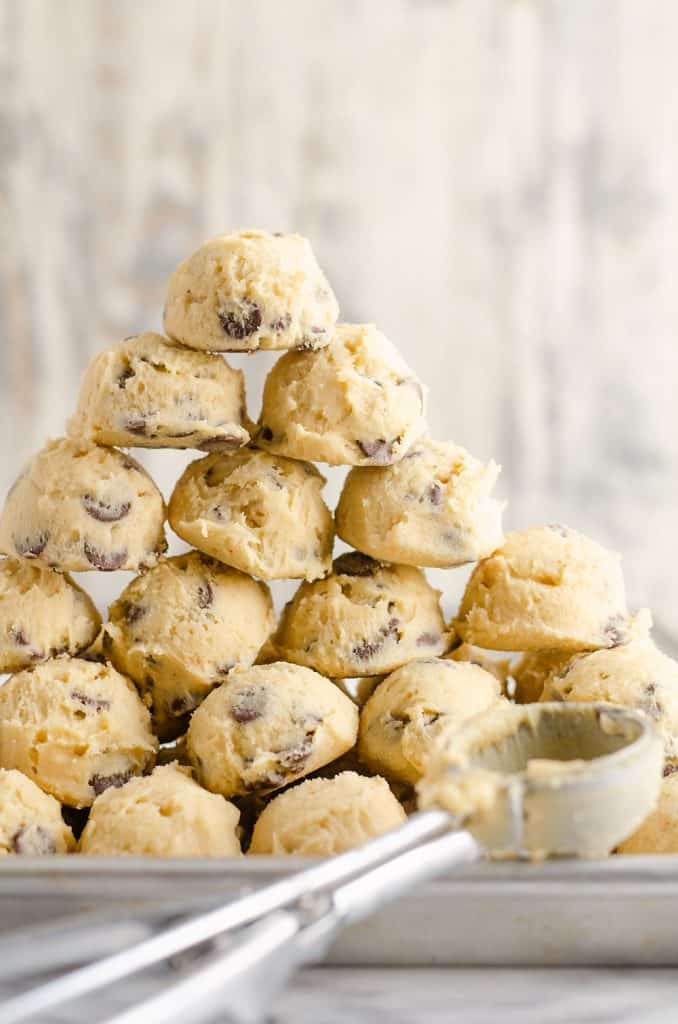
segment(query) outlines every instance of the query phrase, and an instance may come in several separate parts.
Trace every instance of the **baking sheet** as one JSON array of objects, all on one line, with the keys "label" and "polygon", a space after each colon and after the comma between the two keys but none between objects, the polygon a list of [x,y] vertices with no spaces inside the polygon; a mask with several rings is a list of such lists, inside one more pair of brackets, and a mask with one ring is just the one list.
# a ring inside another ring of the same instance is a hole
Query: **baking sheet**
[{"label": "baking sheet", "polygon": [[[330,963],[346,965],[678,965],[678,856],[628,856],[599,861],[562,861],[542,863],[482,863],[425,885],[364,922],[346,931],[331,950]],[[208,906],[312,863],[299,858],[245,858],[237,863],[223,860],[182,861],[128,858],[113,859],[53,857],[39,859],[7,858],[0,868],[0,940],[8,940],[12,929],[71,915],[102,915],[112,921],[159,910],[179,913],[188,907]]]}]

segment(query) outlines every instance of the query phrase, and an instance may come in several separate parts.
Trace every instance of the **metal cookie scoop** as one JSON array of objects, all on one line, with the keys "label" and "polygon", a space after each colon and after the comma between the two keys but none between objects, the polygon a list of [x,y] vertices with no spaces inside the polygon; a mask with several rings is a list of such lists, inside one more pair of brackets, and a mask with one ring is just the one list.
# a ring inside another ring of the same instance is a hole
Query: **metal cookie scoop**
[{"label": "metal cookie scoop", "polygon": [[50,981],[0,1005],[2,1024],[43,1020],[45,1011],[196,947],[206,949],[189,974],[163,988],[162,993],[115,1017],[107,1024],[165,1024],[190,1018],[192,1024],[217,1018],[239,1021],[258,1021],[296,967],[320,960],[340,929],[359,920],[413,885],[489,853],[501,856],[593,856],[606,854],[635,829],[655,805],[661,783],[663,759],[662,743],[652,723],[642,714],[609,705],[561,703],[516,707],[507,703],[451,734],[419,787],[420,806],[435,808],[416,813],[400,828],[347,853],[334,857],[210,912],[189,919],[113,955]]}]

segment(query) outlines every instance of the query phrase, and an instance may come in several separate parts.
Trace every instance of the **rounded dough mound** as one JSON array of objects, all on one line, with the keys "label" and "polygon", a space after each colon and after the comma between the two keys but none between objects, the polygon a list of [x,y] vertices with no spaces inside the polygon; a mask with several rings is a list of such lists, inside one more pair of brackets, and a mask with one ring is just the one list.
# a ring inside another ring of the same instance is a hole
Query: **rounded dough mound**
[{"label": "rounded dough mound", "polygon": [[233,667],[251,665],[274,626],[271,596],[265,585],[198,552],[189,553],[165,559],[151,570],[132,581],[110,609],[103,642],[104,652],[118,669],[134,681],[151,709],[156,732],[164,739],[173,738],[185,730],[189,715],[212,689],[223,681]]},{"label": "rounded dough mound", "polygon": [[188,753],[200,780],[208,789],[226,796],[244,795],[253,790],[275,790],[310,773],[342,755],[354,745],[357,736],[358,712],[353,703],[328,679],[300,666],[277,662],[270,665],[234,670],[225,684],[211,693],[192,717],[187,737]]},{"label": "rounded dough mound", "polygon": [[249,449],[232,455],[211,455],[188,466],[176,486],[169,505],[169,520],[175,532],[197,548],[240,570],[267,580],[290,578],[316,579],[330,570],[334,533],[332,516],[322,499],[323,478],[313,465]]},{"label": "rounded dough mound", "polygon": [[337,534],[353,547],[376,558],[404,564],[444,567],[451,567],[478,560],[494,551],[503,539],[501,522],[504,503],[489,497],[500,470],[494,462],[484,465],[452,442],[438,442],[425,439],[416,443],[401,461],[392,466],[353,468],[347,476],[336,512]]},{"label": "rounded dough mound", "polygon": [[90,646],[96,638],[102,620],[90,598],[70,577],[22,559],[7,558],[0,560],[0,673],[18,671],[40,661],[63,654],[75,655]]},{"label": "rounded dough mound", "polygon": [[204,450],[234,450],[249,441],[249,434],[242,423],[246,419],[244,379],[241,371],[232,369],[221,357],[179,348],[157,334],[149,332],[128,339],[96,355],[83,376],[77,412],[68,425],[68,434],[76,440],[125,447],[168,448],[196,448]]},{"label": "rounded dough mound", "polygon": [[302,584],[284,610],[271,643],[279,658],[310,667],[330,677],[350,678],[387,673],[416,658],[444,653],[449,643],[439,602],[440,592],[430,586],[421,570],[406,566],[383,564],[357,552],[349,552],[334,560],[332,573],[322,580]]},{"label": "rounded dough mound", "polygon": [[332,778],[308,780],[273,799],[264,809],[255,826],[248,854],[329,856],[349,850],[402,824],[406,816],[403,808],[393,795],[384,779],[377,777],[365,777],[348,770]]},{"label": "rounded dough mound", "polygon": [[67,853],[74,849],[75,843],[71,829],[64,823],[59,802],[51,796],[43,792],[38,786],[19,771],[0,769],[0,855],[13,854],[36,856]]},{"label": "rounded dough mound", "polygon": [[474,664],[440,659],[431,659],[411,662],[392,673],[377,687],[361,711],[358,750],[361,760],[372,770],[399,781],[414,784],[422,777],[442,729],[449,735],[450,727],[486,710],[500,698],[501,688],[496,677]]},{"label": "rounded dough mound", "polygon": [[573,651],[609,647],[626,641],[629,629],[624,586],[619,557],[576,531],[557,525],[527,529],[508,534],[502,547],[477,565],[466,587],[455,626],[463,640],[489,649],[519,651],[548,649]]},{"label": "rounded dough mound", "polygon": [[617,852],[623,854],[678,854],[678,773],[670,770],[663,781],[657,806],[633,834],[617,847]]},{"label": "rounded dough mound", "polygon": [[308,240],[298,235],[249,230],[220,236],[206,242],[177,268],[170,279],[164,317],[164,327],[169,336],[189,348],[213,351],[253,351],[259,349],[321,348],[329,343],[338,315],[337,301],[316,260]]},{"label": "rounded dough mound", "polygon": [[295,458],[322,462],[332,465],[387,465],[399,461],[426,429],[424,417],[424,389],[390,341],[372,325],[339,324],[331,345],[317,353],[289,353],[280,358],[266,377],[257,443],[270,451]]},{"label": "rounded dough mound", "polygon": [[649,639],[632,642],[609,650],[599,650],[573,658],[558,674],[546,678],[541,701],[563,700],[580,702],[604,701],[644,711],[654,721],[662,736],[667,760],[678,763],[678,663],[660,651]]},{"label": "rounded dough mound", "polygon": [[154,564],[166,547],[164,532],[165,508],[161,494],[149,476],[136,461],[116,449],[80,444],[65,438],[50,442],[34,456],[7,496],[0,520],[0,550],[5,553],[35,559],[46,565],[65,571],[112,570],[137,570]]},{"label": "rounded dough mound", "polygon": [[95,797],[109,787],[121,785],[133,775],[142,773],[154,763],[158,743],[150,729],[150,717],[131,682],[110,666],[80,659],[63,658],[44,663],[31,670],[12,676],[0,690],[0,767],[18,769],[63,803],[79,808],[91,805]]},{"label": "rounded dough mound", "polygon": [[168,857],[206,857],[239,856],[241,852],[237,831],[239,810],[221,796],[206,791],[195,782],[189,769],[171,764],[155,768],[150,776],[131,779],[121,788],[108,790],[95,800],[79,844],[80,854],[103,856],[130,855]]}]

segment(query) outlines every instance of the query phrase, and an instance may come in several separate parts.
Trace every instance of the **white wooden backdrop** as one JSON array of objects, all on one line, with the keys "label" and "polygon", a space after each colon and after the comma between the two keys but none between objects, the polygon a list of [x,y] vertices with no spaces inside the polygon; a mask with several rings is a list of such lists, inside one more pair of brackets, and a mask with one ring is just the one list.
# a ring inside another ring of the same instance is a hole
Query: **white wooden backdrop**
[{"label": "white wooden backdrop", "polygon": [[[135,331],[158,327],[167,275],[203,238],[228,228],[253,225],[308,233],[340,299],[344,319],[374,319],[393,339],[431,387],[431,429],[501,463],[510,527],[558,518],[623,550],[632,602],[650,604],[670,628],[676,620],[678,468],[678,4],[673,0],[198,0],[181,4],[158,0],[0,0],[0,345],[0,485],[7,485],[25,456],[61,426],[76,397],[78,375],[93,351]],[[266,356],[249,359],[251,405],[256,412]],[[165,484],[177,469],[172,456],[156,456]]]}]

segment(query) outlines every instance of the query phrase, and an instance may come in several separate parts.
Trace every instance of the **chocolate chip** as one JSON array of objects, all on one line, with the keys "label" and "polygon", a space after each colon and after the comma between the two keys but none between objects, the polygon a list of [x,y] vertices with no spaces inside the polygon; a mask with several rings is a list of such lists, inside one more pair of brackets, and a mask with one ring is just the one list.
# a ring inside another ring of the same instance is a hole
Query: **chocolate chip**
[{"label": "chocolate chip", "polygon": [[562,524],[556,523],[547,524],[547,529],[558,534],[559,535],[564,538],[570,537],[572,534],[572,530],[568,527]]},{"label": "chocolate chip", "polygon": [[86,707],[91,708],[98,713],[104,710],[109,710],[111,706],[111,701],[104,698],[93,697],[78,690],[72,690],[70,695],[72,699]]},{"label": "chocolate chip", "polygon": [[56,844],[52,834],[39,825],[28,825],[19,829],[13,836],[11,840],[11,846],[14,853],[21,855],[35,856],[56,854]]},{"label": "chocolate chip", "polygon": [[377,464],[388,464],[393,452],[393,442],[382,439],[371,441],[355,441],[366,458],[372,459]]},{"label": "chocolate chip", "polygon": [[271,329],[278,332],[286,330],[290,326],[292,318],[290,313],[286,313],[271,323]]},{"label": "chocolate chip", "polygon": [[127,381],[135,376],[135,372],[131,366],[127,366],[119,375],[117,379],[117,383],[119,388],[124,390],[126,387]]},{"label": "chocolate chip", "polygon": [[435,483],[430,485],[426,492],[426,496],[430,504],[437,508],[443,503],[443,491],[439,484]]},{"label": "chocolate chip", "polygon": [[374,575],[383,567],[383,563],[373,559],[369,556],[357,551],[350,551],[343,554],[334,560],[333,567],[333,573],[338,574],[356,577],[369,577]]},{"label": "chocolate chip", "polygon": [[318,345],[317,340],[305,337],[295,346],[295,351],[302,352],[308,352],[317,350]]},{"label": "chocolate chip", "polygon": [[103,652],[108,655],[111,651],[113,646],[113,639],[111,635],[105,629],[102,634],[101,644]]},{"label": "chocolate chip", "polygon": [[668,777],[674,773],[678,772],[678,764],[671,763],[667,763],[664,767],[663,772],[663,777]]},{"label": "chocolate chip", "polygon": [[25,558],[38,557],[42,554],[49,540],[50,534],[46,530],[33,537],[13,538],[14,546],[17,553]]},{"label": "chocolate chip", "polygon": [[[69,645],[61,645],[50,648],[49,656],[52,658],[57,658],[69,653]],[[42,655],[38,654],[34,654],[35,659],[42,657]]]},{"label": "chocolate chip", "polygon": [[265,688],[260,687],[249,687],[240,689],[234,696],[230,711],[231,718],[239,724],[246,724],[263,717],[266,700]]},{"label": "chocolate chip", "polygon": [[628,637],[627,620],[623,615],[618,614],[611,617],[606,624],[603,631],[604,635],[609,641],[609,647],[616,647],[628,642]]},{"label": "chocolate chip", "polygon": [[235,667],[235,663],[223,663],[216,666],[216,671],[217,675],[223,677],[228,675],[230,671]]},{"label": "chocolate chip", "polygon": [[16,646],[25,647],[30,646],[30,642],[23,630],[20,627],[10,626],[8,631],[10,637]]},{"label": "chocolate chip", "polygon": [[214,597],[213,589],[209,581],[205,579],[198,587],[197,594],[197,604],[202,609],[206,609],[212,605]]},{"label": "chocolate chip", "polygon": [[402,732],[405,726],[411,722],[411,719],[409,715],[405,713],[398,714],[393,712],[387,712],[383,717],[383,719],[385,726],[394,732]]},{"label": "chocolate chip", "polygon": [[114,571],[119,569],[123,566],[128,556],[127,548],[112,552],[105,552],[91,544],[89,541],[84,541],[84,553],[89,563],[94,567],[103,571]]},{"label": "chocolate chip", "polygon": [[119,521],[123,519],[129,514],[132,504],[130,501],[120,502],[112,502],[96,498],[90,494],[85,494],[81,499],[83,507],[89,516],[98,521],[107,523]]},{"label": "chocolate chip", "polygon": [[262,315],[260,307],[254,302],[247,300],[243,303],[243,307],[239,312],[233,311],[218,312],[218,317],[220,324],[225,333],[234,338],[240,340],[251,336],[258,330],[262,322]]},{"label": "chocolate chip", "polygon": [[261,430],[260,435],[265,441],[272,441],[274,436],[272,429],[268,426],[264,426]]},{"label": "chocolate chip", "polygon": [[146,606],[129,602],[124,605],[123,611],[125,623],[128,625],[132,625],[136,623],[147,614],[148,610]]},{"label": "chocolate chip", "polygon": [[207,452],[218,451],[233,451],[242,447],[243,439],[234,435],[221,435],[205,439],[198,446],[199,450]]},{"label": "chocolate chip", "polygon": [[431,632],[424,632],[417,637],[416,644],[418,647],[433,646],[439,643],[441,639],[440,634]]},{"label": "chocolate chip", "polygon": [[193,694],[186,694],[182,696],[174,698],[167,706],[167,712],[170,717],[180,717],[193,711],[199,706],[200,700],[198,696]]},{"label": "chocolate chip", "polygon": [[146,436],[148,432],[148,423],[146,419],[141,417],[127,419],[124,423],[124,429],[131,434],[138,436]]},{"label": "chocolate chip", "polygon": [[377,636],[371,640],[364,639],[352,648],[352,653],[355,658],[362,661],[368,661],[378,653],[383,647],[387,640],[394,639],[399,642],[399,632],[398,628],[400,624],[398,618],[392,617],[385,626],[381,627]]},{"label": "chocolate chip", "polygon": [[97,796],[101,795],[104,791],[110,788],[119,788],[126,784],[133,776],[133,771],[130,769],[125,772],[120,772],[109,775],[104,775],[97,773],[93,774],[89,780],[89,785]]},{"label": "chocolate chip", "polygon": [[160,658],[152,653],[147,653],[145,656],[145,660],[149,665],[157,666],[160,662]]},{"label": "chocolate chip", "polygon": [[313,749],[313,741],[314,733],[308,733],[300,742],[296,744],[275,752],[277,755],[277,764],[283,772],[298,772],[308,759]]}]

